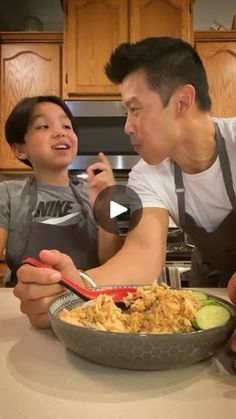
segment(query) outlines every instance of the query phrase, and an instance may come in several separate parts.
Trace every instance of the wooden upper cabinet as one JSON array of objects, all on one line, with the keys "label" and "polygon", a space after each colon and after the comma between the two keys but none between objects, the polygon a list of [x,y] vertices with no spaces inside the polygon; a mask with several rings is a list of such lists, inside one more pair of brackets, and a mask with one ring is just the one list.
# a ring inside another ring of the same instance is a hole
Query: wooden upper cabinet
[{"label": "wooden upper cabinet", "polygon": [[130,38],[131,42],[135,42],[140,39],[152,36],[168,36],[179,37],[189,42],[193,42],[192,6],[193,1],[189,0],[130,0]]},{"label": "wooden upper cabinet", "polygon": [[104,66],[113,50],[121,43],[128,41],[135,42],[140,39],[151,36],[173,36],[180,37],[188,41],[192,42],[192,0],[68,0],[64,0],[65,17],[64,38],[64,82],[63,97],[68,98],[90,98],[110,98],[118,94],[118,89],[106,77],[104,73]]},{"label": "wooden upper cabinet", "polygon": [[206,70],[209,84],[209,90],[212,101],[212,116],[221,117],[231,117],[236,115],[236,101],[235,97],[236,87],[236,31],[215,32],[211,31],[200,31],[195,33],[195,46],[202,60]]},{"label": "wooden upper cabinet", "polygon": [[62,34],[42,33],[38,34],[22,33],[6,33],[0,34],[1,50],[1,74],[0,107],[1,136],[0,139],[0,170],[13,169],[27,169],[28,167],[16,159],[13,154],[4,137],[4,130],[5,122],[10,112],[19,100],[26,96],[54,94],[60,96],[62,92],[61,71],[61,62]]},{"label": "wooden upper cabinet", "polygon": [[66,91],[64,96],[88,95],[115,94],[117,90],[106,77],[103,70],[104,66],[107,61],[112,50],[119,44],[128,39],[128,0],[108,0],[104,1],[98,0],[69,0],[67,3],[65,22],[64,62],[66,67]]}]

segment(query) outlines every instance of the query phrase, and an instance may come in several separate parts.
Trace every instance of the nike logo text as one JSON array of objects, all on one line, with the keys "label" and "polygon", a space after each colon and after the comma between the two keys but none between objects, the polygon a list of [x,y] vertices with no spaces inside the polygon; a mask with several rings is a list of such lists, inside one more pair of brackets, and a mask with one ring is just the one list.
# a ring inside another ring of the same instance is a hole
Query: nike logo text
[{"label": "nike logo text", "polygon": [[47,201],[49,202],[40,201],[34,215],[36,217],[61,217],[66,215],[70,213],[72,209],[73,205],[73,202],[69,201]]}]

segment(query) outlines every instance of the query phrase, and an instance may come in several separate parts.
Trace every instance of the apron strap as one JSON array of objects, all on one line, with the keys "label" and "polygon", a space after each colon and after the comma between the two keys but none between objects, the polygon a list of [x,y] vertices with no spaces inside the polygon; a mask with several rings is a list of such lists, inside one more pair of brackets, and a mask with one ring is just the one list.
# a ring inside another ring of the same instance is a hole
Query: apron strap
[{"label": "apron strap", "polygon": [[185,225],[185,194],[183,181],[182,172],[175,162],[174,163],[174,173],[175,185],[175,189],[177,196],[178,209],[179,217],[179,222],[181,226],[184,225]]},{"label": "apron strap", "polygon": [[[236,198],[233,186],[232,175],[230,167],[230,164],[225,144],[225,141],[220,132],[219,128],[217,124],[215,124],[216,134],[216,140],[218,149],[220,165],[221,167],[223,178],[227,194],[232,206],[233,210],[236,211]],[[184,185],[183,181],[182,172],[178,165],[174,161],[174,171],[175,189],[177,196],[178,205],[179,221],[181,226],[185,226],[185,200]]]},{"label": "apron strap", "polygon": [[[26,215],[24,230],[22,238],[23,247],[21,250],[20,255],[23,254],[27,246],[28,241],[31,231],[31,225],[35,208],[36,208],[37,200],[37,187],[35,178],[31,177],[30,177],[25,181],[27,182],[29,201],[30,199],[28,212]],[[8,284],[9,287],[13,287],[17,284],[17,279],[16,272],[19,266],[18,265],[12,266],[12,264],[10,260],[8,262],[8,255],[6,259],[11,272],[10,280]]]},{"label": "apron strap", "polygon": [[79,179],[74,177],[73,175],[69,174],[69,184],[72,191],[76,199],[80,205],[81,207],[81,211],[84,218],[89,218],[88,210],[87,209],[85,205],[84,201],[79,192],[75,186],[76,185],[80,183],[80,181]]},{"label": "apron strap", "polygon": [[217,124],[215,124],[216,132],[216,140],[219,152],[219,158],[222,172],[225,186],[229,200],[230,200],[233,210],[236,211],[236,198],[233,185],[231,169],[230,168],[230,164],[226,148],[224,139],[221,134],[219,128]]}]

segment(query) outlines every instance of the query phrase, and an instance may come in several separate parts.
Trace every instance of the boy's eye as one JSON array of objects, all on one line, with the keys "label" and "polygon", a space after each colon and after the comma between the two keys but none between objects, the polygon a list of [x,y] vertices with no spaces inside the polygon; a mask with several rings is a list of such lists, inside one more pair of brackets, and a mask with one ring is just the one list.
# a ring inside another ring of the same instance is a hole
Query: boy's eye
[{"label": "boy's eye", "polygon": [[49,127],[47,124],[39,124],[41,125],[36,125],[35,128],[38,129],[45,129]]}]

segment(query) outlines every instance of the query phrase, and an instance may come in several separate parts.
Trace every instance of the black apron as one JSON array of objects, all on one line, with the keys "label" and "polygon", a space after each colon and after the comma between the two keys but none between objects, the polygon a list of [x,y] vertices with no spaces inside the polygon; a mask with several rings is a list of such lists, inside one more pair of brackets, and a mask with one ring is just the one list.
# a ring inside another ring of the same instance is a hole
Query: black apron
[{"label": "black apron", "polygon": [[192,256],[192,261],[190,285],[199,287],[207,287],[226,286],[231,276],[236,270],[236,198],[233,186],[231,170],[224,139],[221,135],[220,130],[216,124],[216,139],[218,150],[220,163],[226,190],[233,209],[220,224],[215,231],[208,232],[202,227],[198,227],[193,219],[189,214],[185,212],[185,203],[184,188],[181,169],[174,163],[174,172],[176,191],[178,203],[179,221],[181,227],[188,236],[195,247]]},{"label": "black apron", "polygon": [[37,202],[37,184],[35,179],[31,179],[29,185],[30,207],[24,224],[20,228],[20,236],[22,240],[23,246],[16,258],[9,260],[6,254],[6,261],[11,271],[11,275],[10,282],[6,282],[6,286],[14,287],[17,282],[16,272],[24,259],[31,257],[39,258],[39,252],[43,249],[56,249],[70,256],[76,267],[85,270],[99,266],[97,239],[97,228],[95,223],[92,219],[91,209],[88,204],[86,205],[75,186],[80,181],[70,179],[70,187],[76,199],[80,205],[80,211],[74,224],[61,226],[35,222],[33,220],[33,214],[36,208]]}]

